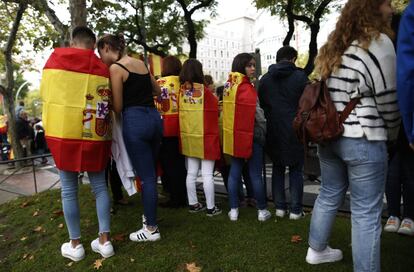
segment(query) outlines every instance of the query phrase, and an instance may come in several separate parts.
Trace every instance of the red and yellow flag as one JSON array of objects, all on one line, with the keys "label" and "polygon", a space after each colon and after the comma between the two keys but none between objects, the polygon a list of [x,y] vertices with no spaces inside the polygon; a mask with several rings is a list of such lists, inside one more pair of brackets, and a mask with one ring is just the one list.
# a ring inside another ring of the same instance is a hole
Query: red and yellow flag
[{"label": "red and yellow flag", "polygon": [[155,100],[155,104],[157,108],[163,119],[164,130],[163,133],[164,137],[178,137],[179,133],[178,110],[178,98],[180,87],[179,76],[168,76],[158,79],[157,81],[161,89],[161,95]]},{"label": "red and yellow flag", "polygon": [[218,102],[216,97],[204,85],[196,83],[186,83],[181,86],[179,100],[179,113],[180,141],[182,154],[189,157],[211,160],[218,160],[220,157],[219,132],[218,121]]},{"label": "red and yellow flag", "polygon": [[112,94],[109,88],[109,70],[95,54],[93,50],[89,50],[73,48],[56,48],[49,58],[44,68],[41,83],[41,94],[43,102],[43,122],[48,146],[59,169],[69,171],[100,171],[104,169],[110,156],[112,132],[110,114],[110,107]]},{"label": "red and yellow flag", "polygon": [[225,86],[223,93],[223,153],[239,158],[250,158],[252,151],[255,117],[257,94],[246,75],[236,72],[231,72]]}]

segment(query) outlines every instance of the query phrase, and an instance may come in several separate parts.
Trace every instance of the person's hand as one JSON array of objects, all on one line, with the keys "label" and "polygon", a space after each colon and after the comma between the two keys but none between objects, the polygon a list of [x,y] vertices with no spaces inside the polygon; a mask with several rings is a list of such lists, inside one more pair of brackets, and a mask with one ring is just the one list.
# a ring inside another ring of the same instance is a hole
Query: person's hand
[{"label": "person's hand", "polygon": [[409,145],[412,150],[414,151],[414,143],[410,143]]}]

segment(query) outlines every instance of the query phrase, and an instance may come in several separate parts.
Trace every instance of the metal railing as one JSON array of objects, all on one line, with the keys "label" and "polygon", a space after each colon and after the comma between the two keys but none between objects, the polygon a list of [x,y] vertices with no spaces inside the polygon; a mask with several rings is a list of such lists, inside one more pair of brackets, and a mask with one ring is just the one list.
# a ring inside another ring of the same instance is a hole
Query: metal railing
[{"label": "metal railing", "polygon": [[[36,171],[39,170],[38,165],[43,167],[46,165],[51,165],[48,163],[44,163],[45,159],[52,156],[49,152],[47,154],[31,156],[26,157],[18,159],[0,161],[0,165],[9,165],[8,169],[12,171],[11,173],[3,174],[4,178],[0,182],[0,186],[7,180],[16,175],[21,174],[20,172],[26,168],[30,167],[33,175],[33,181],[35,194],[39,193],[38,192],[38,186],[37,182]],[[17,192],[3,188],[0,188],[0,191],[4,191],[10,193],[23,196],[27,195],[20,192]],[[58,183],[60,179],[56,180],[49,188],[45,189],[48,190],[52,188]],[[39,165],[35,163],[39,161]]]}]

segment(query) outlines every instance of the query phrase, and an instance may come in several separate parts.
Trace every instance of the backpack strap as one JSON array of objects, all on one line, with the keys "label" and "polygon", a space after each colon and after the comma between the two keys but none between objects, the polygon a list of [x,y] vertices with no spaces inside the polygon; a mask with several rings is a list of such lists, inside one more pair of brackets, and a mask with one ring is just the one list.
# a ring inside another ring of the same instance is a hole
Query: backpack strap
[{"label": "backpack strap", "polygon": [[352,111],[359,102],[360,101],[360,97],[356,98],[354,98],[350,100],[340,115],[340,119],[341,125],[346,120]]}]

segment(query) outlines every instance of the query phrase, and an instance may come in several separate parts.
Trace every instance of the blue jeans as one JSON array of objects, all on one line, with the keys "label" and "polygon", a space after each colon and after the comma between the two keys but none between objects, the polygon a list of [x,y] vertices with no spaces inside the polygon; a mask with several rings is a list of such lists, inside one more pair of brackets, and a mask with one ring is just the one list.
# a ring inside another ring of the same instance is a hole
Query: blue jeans
[{"label": "blue jeans", "polygon": [[[300,162],[295,165],[289,166],[289,187],[291,202],[290,208],[290,212],[296,214],[302,214],[303,184],[303,162]],[[276,209],[287,210],[287,207],[285,191],[285,172],[286,166],[274,163],[273,162],[272,185],[272,193],[273,199]]]},{"label": "blue jeans", "polygon": [[[253,147],[252,154],[251,158],[247,162],[255,199],[257,200],[257,209],[265,209],[267,206],[263,180],[262,176],[263,162],[263,147],[259,144],[253,142]],[[228,188],[230,207],[233,208],[239,208],[239,185],[240,185],[243,166],[245,162],[245,159],[232,157],[230,170],[228,182]]]},{"label": "blue jeans", "polygon": [[[78,199],[78,172],[65,171],[61,170],[59,172],[61,183],[61,195],[64,215],[69,234],[69,238],[73,240],[81,238],[80,227],[80,215]],[[96,207],[99,225],[99,233],[110,232],[110,202],[105,177],[105,170],[98,172],[88,172],[90,183],[96,199]]]},{"label": "blue jeans", "polygon": [[385,141],[369,141],[364,138],[350,138],[342,137],[338,140],[318,146],[321,166],[322,180],[320,192],[314,206],[311,221],[309,239],[309,246],[318,251],[324,250],[327,246],[337,211],[343,201],[348,188],[350,192],[352,232],[352,250],[354,266],[354,271],[380,271],[380,251],[381,217],[385,184],[387,173],[387,153]]},{"label": "blue jeans", "polygon": [[142,183],[142,199],[144,210],[144,214],[146,218],[148,226],[156,226],[157,197],[158,197],[157,191],[156,160],[162,137],[162,120],[156,108],[135,106],[133,107],[128,107],[123,110],[123,137],[131,163],[134,169],[135,173],[140,179]]}]

